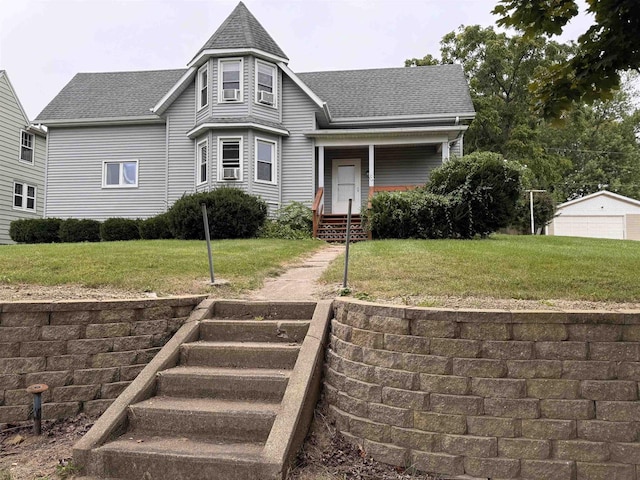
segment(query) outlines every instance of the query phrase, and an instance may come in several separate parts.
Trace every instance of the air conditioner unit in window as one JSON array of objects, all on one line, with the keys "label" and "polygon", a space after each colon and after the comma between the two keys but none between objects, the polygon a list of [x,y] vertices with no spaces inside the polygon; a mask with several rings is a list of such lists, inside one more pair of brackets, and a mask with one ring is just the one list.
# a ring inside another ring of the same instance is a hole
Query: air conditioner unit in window
[{"label": "air conditioner unit in window", "polygon": [[239,179],[239,168],[223,168],[223,180],[235,180]]},{"label": "air conditioner unit in window", "polygon": [[223,100],[226,101],[238,101],[240,97],[240,90],[238,89],[223,89]]},{"label": "air conditioner unit in window", "polygon": [[266,104],[270,105],[274,105],[274,94],[266,91],[260,91],[258,97],[259,104],[260,103]]}]

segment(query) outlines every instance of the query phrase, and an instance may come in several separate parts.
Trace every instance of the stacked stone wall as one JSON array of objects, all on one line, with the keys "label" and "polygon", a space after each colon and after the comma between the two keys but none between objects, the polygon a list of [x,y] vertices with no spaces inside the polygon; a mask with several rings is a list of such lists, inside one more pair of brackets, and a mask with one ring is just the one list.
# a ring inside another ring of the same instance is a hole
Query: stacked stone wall
[{"label": "stacked stone wall", "polygon": [[367,454],[383,462],[451,476],[466,475],[473,478],[551,480],[640,480],[640,402],[638,398],[640,375],[640,312],[615,312],[575,311],[558,312],[445,310],[377,305],[358,301],[337,300],[335,307],[324,387],[337,428],[351,441],[362,445]]},{"label": "stacked stone wall", "polygon": [[92,415],[100,415],[128,385],[188,318],[192,311],[204,296],[125,301],[109,301],[17,302],[0,304],[0,424],[25,421],[30,419],[33,397],[24,390],[28,385],[45,382],[50,388],[43,395],[42,416],[46,419],[70,417],[82,412]]}]

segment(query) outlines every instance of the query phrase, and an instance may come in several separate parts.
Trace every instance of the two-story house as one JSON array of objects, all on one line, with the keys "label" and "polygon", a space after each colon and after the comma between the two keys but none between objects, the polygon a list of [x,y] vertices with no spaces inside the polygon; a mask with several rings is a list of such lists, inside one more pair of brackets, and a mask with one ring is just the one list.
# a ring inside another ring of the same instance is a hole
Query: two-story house
[{"label": "two-story house", "polygon": [[464,132],[475,115],[466,80],[460,65],[303,73],[295,74],[288,66],[288,57],[241,2],[182,70],[77,74],[36,119],[48,127],[48,165],[46,185],[46,216],[105,219],[112,216],[147,217],[164,211],[183,194],[231,185],[263,198],[272,211],[295,200],[314,206],[317,213],[345,213],[349,197],[357,214],[376,191],[398,189],[426,183],[430,171],[453,154],[461,155]]},{"label": "two-story house", "polygon": [[46,133],[40,128],[31,125],[5,70],[0,70],[0,244],[12,243],[9,234],[10,223],[15,220],[26,218],[43,217],[44,196]]}]

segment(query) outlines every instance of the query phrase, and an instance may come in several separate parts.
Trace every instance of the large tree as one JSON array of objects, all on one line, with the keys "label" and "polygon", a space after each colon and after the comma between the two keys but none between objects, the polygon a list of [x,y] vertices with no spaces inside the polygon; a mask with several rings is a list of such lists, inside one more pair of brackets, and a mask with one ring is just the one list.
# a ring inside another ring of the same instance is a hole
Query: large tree
[{"label": "large tree", "polygon": [[[536,110],[546,118],[563,118],[574,104],[609,99],[620,84],[620,72],[640,69],[640,0],[587,0],[587,11],[594,16],[595,23],[578,39],[577,50],[567,60],[539,73],[534,84]],[[580,13],[576,0],[500,0],[493,12],[501,17],[497,23],[502,26],[514,27],[524,32],[526,38],[534,38],[540,35],[559,35],[568,22]]]}]

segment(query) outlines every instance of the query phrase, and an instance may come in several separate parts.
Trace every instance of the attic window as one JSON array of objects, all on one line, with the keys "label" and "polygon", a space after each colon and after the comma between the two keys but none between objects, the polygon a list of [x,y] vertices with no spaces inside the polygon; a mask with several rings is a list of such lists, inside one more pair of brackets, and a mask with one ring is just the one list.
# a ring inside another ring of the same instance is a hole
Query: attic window
[{"label": "attic window", "polygon": [[20,160],[29,163],[33,163],[34,155],[34,134],[29,133],[21,129],[21,137]]},{"label": "attic window", "polygon": [[220,60],[221,81],[220,82],[220,102],[242,102],[242,59],[233,59],[231,60]]},{"label": "attic window", "polygon": [[208,105],[208,68],[206,64],[199,69],[198,74],[198,109],[203,108]]}]

